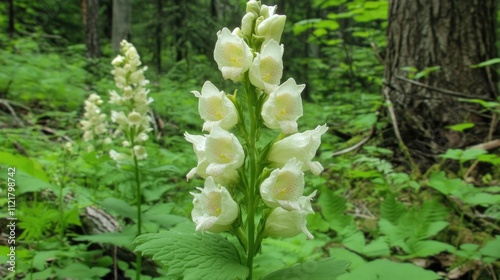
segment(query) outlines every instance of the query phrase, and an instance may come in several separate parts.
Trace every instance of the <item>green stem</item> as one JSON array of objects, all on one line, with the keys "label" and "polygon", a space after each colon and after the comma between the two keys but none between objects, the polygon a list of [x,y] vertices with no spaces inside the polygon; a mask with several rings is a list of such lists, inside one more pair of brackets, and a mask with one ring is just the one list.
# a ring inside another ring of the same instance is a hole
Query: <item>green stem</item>
[{"label": "green stem", "polygon": [[[142,219],[141,220],[142,215],[141,210],[141,186],[139,174],[139,168],[137,158],[135,154],[133,155],[134,161],[135,172],[136,188],[137,210],[137,229],[138,233],[137,236],[141,235]],[[136,279],[139,280],[141,276],[141,266],[142,260],[141,255],[138,251],[136,258]],[[134,147],[133,143],[131,147]]]},{"label": "green stem", "polygon": [[256,171],[257,167],[255,143],[256,143],[257,127],[257,122],[255,109],[256,101],[256,94],[254,89],[248,81],[246,87],[248,109],[250,117],[250,129],[249,138],[247,144],[248,145],[250,176],[247,191],[247,227],[248,233],[247,262],[247,266],[249,270],[249,274],[247,279],[251,280],[253,276],[253,261],[256,249],[255,236],[255,199],[257,176]]}]

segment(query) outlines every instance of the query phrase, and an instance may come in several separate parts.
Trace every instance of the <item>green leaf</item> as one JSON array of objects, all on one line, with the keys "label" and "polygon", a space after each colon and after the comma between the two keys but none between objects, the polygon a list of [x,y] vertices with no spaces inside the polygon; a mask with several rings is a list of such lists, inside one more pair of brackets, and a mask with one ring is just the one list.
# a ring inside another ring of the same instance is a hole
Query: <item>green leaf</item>
[{"label": "green leaf", "polygon": [[338,280],[392,280],[396,279],[413,280],[432,280],[441,279],[441,277],[435,273],[414,265],[413,264],[392,262],[388,260],[381,259],[370,262],[355,269],[350,274],[345,274],[339,277]]},{"label": "green leaf", "polygon": [[110,212],[113,212],[123,217],[129,218],[134,220],[138,217],[137,216],[136,208],[130,205],[124,201],[113,197],[108,197],[110,198],[107,198],[101,202],[101,206],[103,207]]},{"label": "green leaf", "polygon": [[390,194],[391,195],[387,195],[381,205],[381,213],[382,213],[381,217],[385,219],[394,224],[395,224],[400,217],[405,213],[405,208],[403,204],[397,202],[395,199],[394,195]]},{"label": "green leaf", "polygon": [[495,259],[500,259],[500,236],[498,235],[497,235],[494,240],[491,240],[485,245],[480,249],[481,254],[488,257]]},{"label": "green leaf", "polygon": [[79,241],[89,241],[93,243],[107,244],[111,244],[116,246],[125,247],[129,247],[133,241],[135,236],[135,232],[130,232],[126,233],[122,232],[110,232],[106,233],[91,235],[81,235],[73,239]]},{"label": "green leaf", "polygon": [[366,261],[360,256],[359,255],[344,248],[330,248],[329,251],[329,256],[333,258],[338,259],[345,260],[350,262],[349,269],[354,269],[362,265],[366,264]]},{"label": "green leaf", "polygon": [[476,125],[473,123],[460,123],[462,124],[451,125],[453,126],[448,126],[446,127],[454,131],[461,132],[462,132],[467,129],[474,127]]},{"label": "green leaf", "polygon": [[205,279],[209,280],[230,279],[246,279],[248,272],[248,268],[241,264],[239,254],[233,244],[219,234],[193,232],[176,229],[172,230],[156,233],[142,235],[136,238],[134,242],[137,246],[135,251],[141,251],[143,255],[150,256],[155,260],[169,267],[167,276],[189,280]]},{"label": "green leaf", "polygon": [[440,155],[440,157],[448,159],[451,159],[460,160],[461,157],[463,153],[463,150],[459,149],[448,149],[444,155]]},{"label": "green leaf", "polygon": [[455,249],[452,245],[445,243],[437,241],[431,240],[424,240],[415,243],[409,248],[413,251],[412,252],[408,257],[409,258],[420,257],[425,257],[429,256],[436,255],[444,251],[453,252],[455,251]]},{"label": "green leaf", "polygon": [[269,274],[263,277],[262,280],[278,280],[287,279],[293,277],[293,279],[302,279],[306,280],[310,279],[319,280],[331,280],[336,279],[341,275],[347,273],[346,269],[349,265],[349,262],[344,260],[336,260],[331,258],[314,261],[309,261],[276,271]]},{"label": "green leaf", "polygon": [[500,58],[494,58],[480,63],[478,64],[470,65],[471,68],[480,68],[500,63]]},{"label": "green leaf", "polygon": [[478,156],[488,153],[485,150],[481,149],[468,149],[464,151],[460,159],[463,162],[470,160],[474,160],[478,158]]},{"label": "green leaf", "polygon": [[314,27],[314,23],[321,21],[321,19],[317,18],[315,19],[310,19],[302,20],[294,24],[293,31],[295,35],[298,35],[308,30],[309,29]]},{"label": "green leaf", "polygon": [[381,237],[380,237],[365,246],[362,251],[363,255],[373,258],[383,256],[390,256],[390,249],[388,245],[385,240]]},{"label": "green leaf", "polygon": [[93,267],[91,268],[81,263],[74,263],[67,266],[62,269],[57,271],[57,275],[62,278],[81,279],[95,279],[95,277],[102,277],[108,273],[109,273],[110,269],[106,268],[98,267]]}]

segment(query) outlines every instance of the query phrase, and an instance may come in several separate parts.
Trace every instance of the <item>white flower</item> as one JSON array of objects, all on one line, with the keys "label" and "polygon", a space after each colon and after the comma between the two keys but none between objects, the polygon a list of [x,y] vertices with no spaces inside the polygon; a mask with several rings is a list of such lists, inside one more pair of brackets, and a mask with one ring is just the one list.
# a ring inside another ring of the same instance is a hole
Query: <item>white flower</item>
[{"label": "white flower", "polygon": [[306,216],[311,213],[308,212],[297,210],[288,211],[280,207],[278,207],[270,214],[266,222],[264,233],[266,236],[275,237],[292,237],[302,233],[306,234],[307,239],[314,239],[313,235],[309,231],[306,226],[307,224]]},{"label": "white flower", "polygon": [[195,222],[197,231],[202,231],[221,232],[229,229],[231,224],[235,221],[238,216],[239,210],[237,203],[235,202],[226,188],[221,186],[217,187],[212,177],[208,177],[205,182],[204,188],[198,188],[202,193],[191,193],[194,197],[193,201],[194,207],[191,214],[194,222]]},{"label": "white flower", "polygon": [[119,163],[129,158],[128,157],[128,156],[122,153],[119,153],[114,150],[110,150],[109,154],[112,159],[116,162]]},{"label": "white flower", "polygon": [[136,145],[133,148],[133,152],[137,159],[138,160],[142,160],[147,158],[147,152],[144,146]]},{"label": "white flower", "polygon": [[280,128],[284,134],[291,134],[297,132],[297,120],[303,115],[302,100],[300,95],[306,85],[297,85],[294,79],[290,78],[278,87],[275,91],[271,92],[268,98],[263,105],[261,114],[266,126],[272,129],[276,129]]},{"label": "white flower", "polygon": [[253,58],[253,56],[248,45],[244,42],[243,38],[239,37],[235,32],[231,33],[226,27],[217,33],[218,39],[215,46],[214,53],[214,58],[218,65],[218,67],[225,79],[230,79],[236,82],[242,80],[244,74],[249,68]]},{"label": "white flower", "polygon": [[205,154],[205,147],[206,137],[198,135],[192,135],[186,132],[185,131],[184,136],[187,141],[193,144],[193,149],[197,157],[198,162],[197,167],[193,168],[186,176],[187,180],[190,180],[196,174],[200,175],[201,177],[206,178],[206,168],[208,165]]},{"label": "white flower", "polygon": [[134,111],[133,110],[130,114],[129,112],[128,119],[129,125],[134,126],[138,126],[142,123],[143,117],[138,113]]},{"label": "white flower", "polygon": [[314,156],[321,143],[321,137],[328,129],[326,125],[318,126],[313,130],[309,130],[302,133],[297,133],[287,137],[274,143],[269,152],[268,156],[268,160],[277,163],[280,167],[287,163],[290,159],[295,158],[303,163],[302,171],[311,170],[312,174],[319,175],[324,168],[318,161],[311,162]]},{"label": "white flower", "polygon": [[120,55],[116,55],[118,56],[114,59],[113,60],[111,63],[113,66],[117,66],[121,64],[122,62],[123,64],[124,58],[124,57]]},{"label": "white flower", "polygon": [[267,93],[274,91],[280,83],[283,70],[283,64],[282,57],[284,50],[283,45],[280,46],[275,40],[270,40],[267,44],[262,46],[262,52],[255,57],[249,70],[249,77],[252,84],[257,87],[264,90]]},{"label": "white flower", "polygon": [[119,124],[120,126],[127,127],[128,125],[128,120],[124,113],[125,112],[118,112],[113,110],[112,112],[111,110],[111,118],[112,122]]},{"label": "white flower", "polygon": [[260,187],[260,193],[263,200],[266,205],[272,208],[281,207],[288,211],[293,210],[312,211],[310,200],[315,196],[316,192],[309,196],[308,197],[302,196],[304,191],[304,174],[301,170],[303,163],[296,161],[298,160],[294,158],[287,162],[283,168],[272,171],[269,177],[263,181]]},{"label": "white flower", "polygon": [[201,117],[205,122],[202,130],[210,132],[214,125],[218,125],[225,130],[229,130],[238,123],[238,114],[234,105],[228,97],[208,80],[203,86],[201,93],[197,91],[191,91],[195,96],[199,98],[199,112]]},{"label": "white flower", "polygon": [[224,130],[218,126],[214,126],[206,139],[205,148],[206,158],[208,165],[206,169],[206,174],[213,176],[218,176],[227,175],[230,173],[236,173],[236,169],[242,166],[244,161],[245,155],[242,147],[237,138],[231,133]]}]

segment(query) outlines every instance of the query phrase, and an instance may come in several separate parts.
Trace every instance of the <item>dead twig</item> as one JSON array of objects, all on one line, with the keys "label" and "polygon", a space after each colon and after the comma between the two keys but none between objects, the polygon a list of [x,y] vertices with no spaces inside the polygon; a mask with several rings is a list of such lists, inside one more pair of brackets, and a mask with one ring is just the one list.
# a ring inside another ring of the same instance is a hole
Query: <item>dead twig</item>
[{"label": "dead twig", "polygon": [[413,80],[400,76],[396,76],[397,79],[416,85],[425,88],[441,93],[447,95],[460,98],[475,99],[492,100],[489,98],[485,98],[476,96],[472,96],[462,93],[436,87]]},{"label": "dead twig", "polygon": [[370,131],[369,135],[363,139],[359,142],[352,146],[347,148],[340,151],[334,152],[332,155],[333,157],[348,153],[357,149],[361,147],[366,143],[373,137],[375,130],[375,128],[372,128]]},{"label": "dead twig", "polygon": [[13,117],[16,122],[17,122],[20,127],[24,127],[24,125],[23,123],[17,115],[15,111],[10,104],[10,102],[4,99],[0,99],[0,104],[4,105],[9,111]]},{"label": "dead twig", "polygon": [[409,163],[412,169],[412,170],[416,171],[418,175],[420,175],[420,171],[417,165],[415,164],[407,147],[402,139],[398,126],[396,115],[394,111],[393,104],[388,93],[388,92],[387,88],[383,90],[383,93],[387,103],[387,107],[392,123],[394,132],[398,141],[399,146]]}]

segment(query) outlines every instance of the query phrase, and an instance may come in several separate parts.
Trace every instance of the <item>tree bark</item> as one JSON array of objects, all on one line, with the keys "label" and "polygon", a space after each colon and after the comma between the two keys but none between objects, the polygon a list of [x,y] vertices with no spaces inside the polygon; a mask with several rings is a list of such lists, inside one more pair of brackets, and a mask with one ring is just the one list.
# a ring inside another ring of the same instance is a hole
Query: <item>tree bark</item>
[{"label": "tree bark", "polygon": [[87,51],[87,56],[94,58],[100,57],[101,51],[100,53],[99,38],[99,0],[82,0],[86,3],[84,12],[85,14],[84,20],[85,24],[86,41]]},{"label": "tree bark", "polygon": [[[388,39],[385,76],[384,96],[388,96],[393,104],[397,119],[397,124],[403,140],[414,156],[418,154],[430,159],[450,148],[457,148],[484,141],[488,132],[491,119],[485,118],[479,114],[479,106],[459,100],[459,97],[489,100],[496,99],[498,78],[495,72],[489,68],[471,68],[470,66],[497,57],[495,45],[495,32],[497,0],[390,0],[387,35]],[[415,67],[420,71],[431,66],[439,66],[440,70],[413,81],[403,67]],[[452,132],[447,126],[464,122],[475,122],[475,127],[466,133]]]},{"label": "tree bark", "polygon": [[120,50],[120,41],[125,40],[130,41],[131,29],[131,21],[132,17],[131,12],[132,12],[131,5],[131,0],[113,0],[113,11],[112,34],[112,47],[114,52],[118,53]]}]

